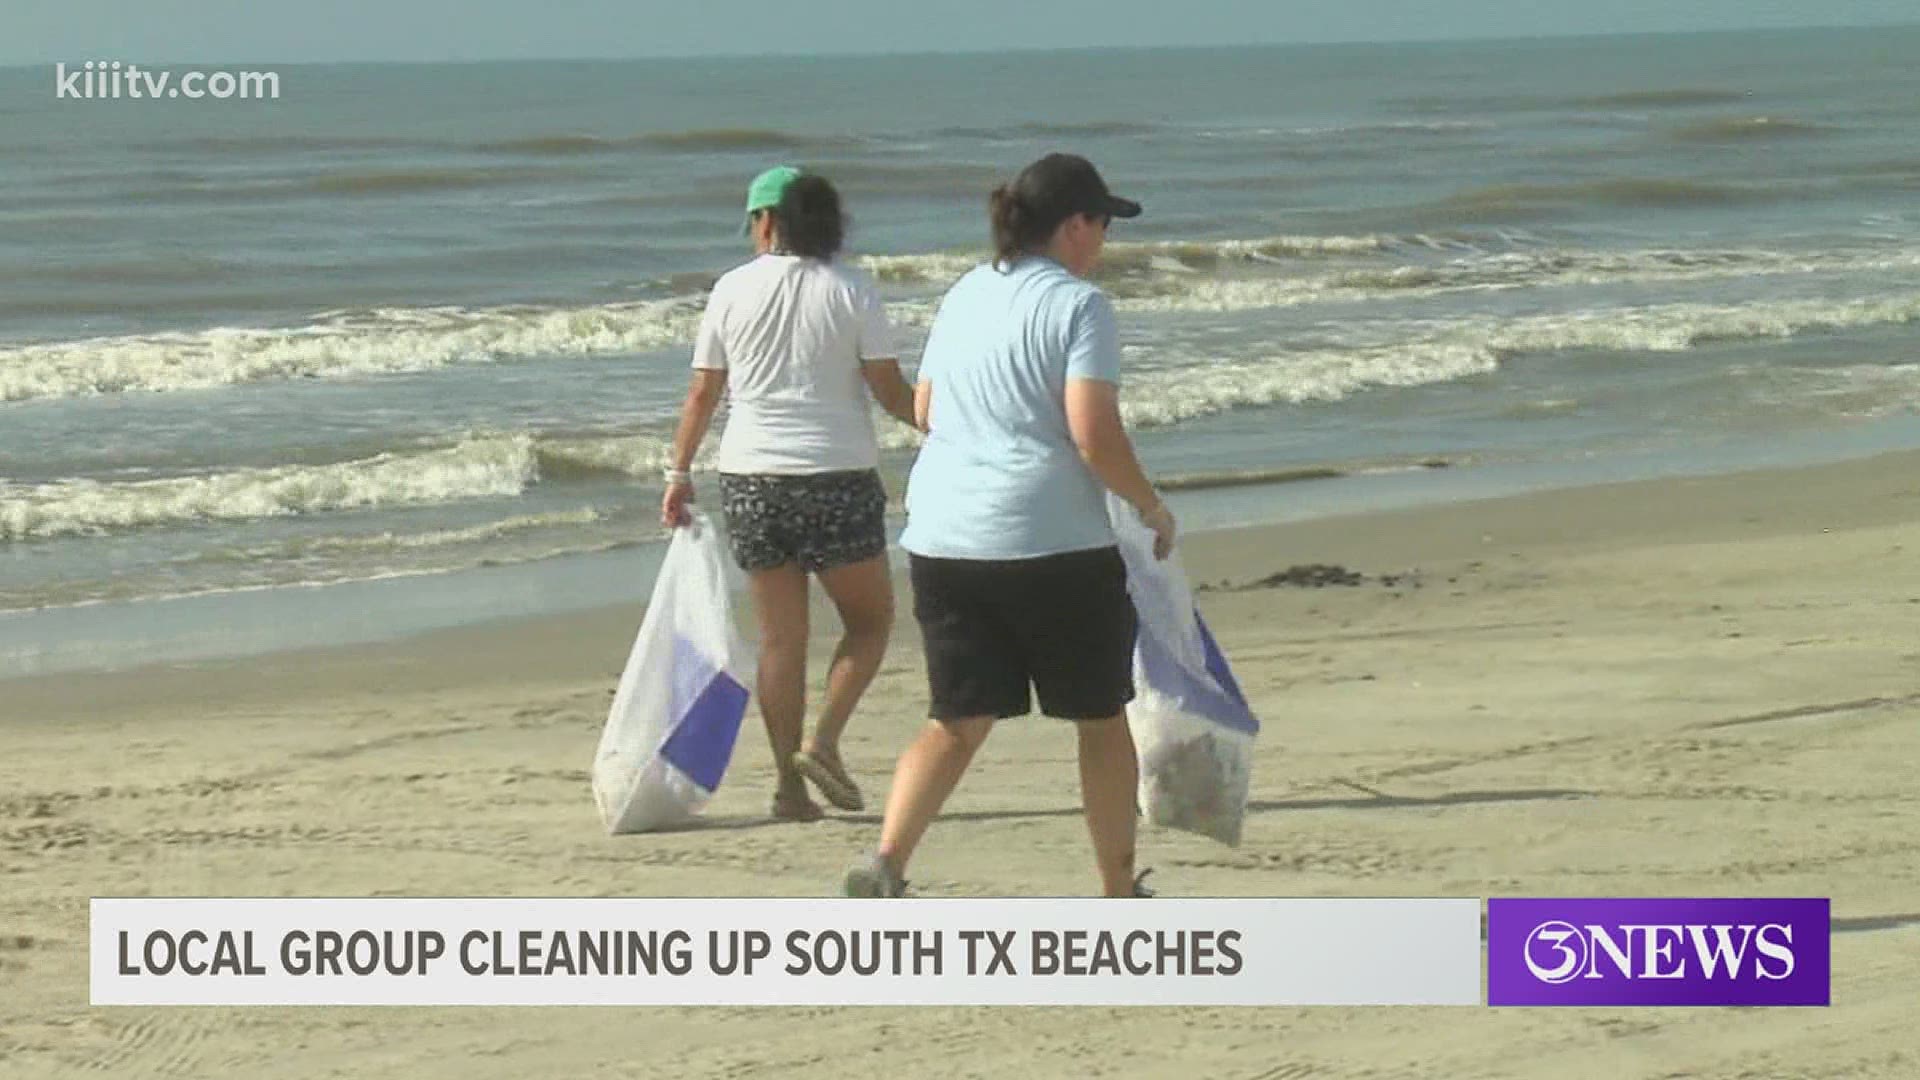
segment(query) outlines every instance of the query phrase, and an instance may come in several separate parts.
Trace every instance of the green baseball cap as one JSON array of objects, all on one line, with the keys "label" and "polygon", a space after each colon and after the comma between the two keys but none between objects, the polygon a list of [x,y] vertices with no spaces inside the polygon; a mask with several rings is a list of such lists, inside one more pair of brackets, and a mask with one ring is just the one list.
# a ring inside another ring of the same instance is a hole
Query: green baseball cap
[{"label": "green baseball cap", "polygon": [[746,212],[749,216],[755,212],[776,206],[780,201],[787,187],[802,174],[798,168],[788,165],[781,165],[766,170],[754,178],[750,185],[747,199]]}]

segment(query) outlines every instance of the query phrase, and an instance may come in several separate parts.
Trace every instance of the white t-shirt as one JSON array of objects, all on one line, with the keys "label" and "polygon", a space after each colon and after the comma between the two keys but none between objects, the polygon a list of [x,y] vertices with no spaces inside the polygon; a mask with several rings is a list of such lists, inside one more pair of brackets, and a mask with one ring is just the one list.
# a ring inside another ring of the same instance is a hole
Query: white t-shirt
[{"label": "white t-shirt", "polygon": [[876,290],[863,278],[830,262],[784,254],[764,254],[722,276],[711,291],[696,339],[693,368],[727,371],[730,409],[717,460],[720,472],[746,474],[803,474],[872,468],[878,465],[878,450],[862,363],[896,358],[891,330]]}]

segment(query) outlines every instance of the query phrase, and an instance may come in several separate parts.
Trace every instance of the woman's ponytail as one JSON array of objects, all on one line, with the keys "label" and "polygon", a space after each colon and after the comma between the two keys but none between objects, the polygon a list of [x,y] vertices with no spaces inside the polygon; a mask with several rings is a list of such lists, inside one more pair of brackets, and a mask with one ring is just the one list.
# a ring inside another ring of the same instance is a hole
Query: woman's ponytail
[{"label": "woman's ponytail", "polygon": [[1032,210],[1021,201],[1012,183],[997,186],[990,194],[988,207],[995,266],[1002,268],[1044,241],[1045,237],[1038,234]]}]

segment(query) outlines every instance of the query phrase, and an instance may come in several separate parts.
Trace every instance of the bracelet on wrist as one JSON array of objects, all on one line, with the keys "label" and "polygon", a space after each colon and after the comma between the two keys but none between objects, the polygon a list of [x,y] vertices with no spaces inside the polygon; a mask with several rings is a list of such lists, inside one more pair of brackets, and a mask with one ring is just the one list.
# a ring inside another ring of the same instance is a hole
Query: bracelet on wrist
[{"label": "bracelet on wrist", "polygon": [[691,472],[687,470],[667,469],[663,473],[663,480],[670,485],[680,484],[684,485],[691,484],[692,479]]}]

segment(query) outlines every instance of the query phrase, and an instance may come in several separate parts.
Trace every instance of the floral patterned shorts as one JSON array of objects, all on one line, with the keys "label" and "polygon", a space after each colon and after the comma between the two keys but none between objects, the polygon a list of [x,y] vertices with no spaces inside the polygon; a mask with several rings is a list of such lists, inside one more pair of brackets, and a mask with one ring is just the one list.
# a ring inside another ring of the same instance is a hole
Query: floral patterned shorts
[{"label": "floral patterned shorts", "polygon": [[733,558],[744,571],[753,572],[792,563],[811,573],[866,560],[885,553],[886,492],[876,469],[801,475],[720,474],[722,502]]}]

